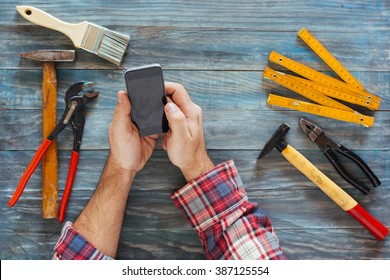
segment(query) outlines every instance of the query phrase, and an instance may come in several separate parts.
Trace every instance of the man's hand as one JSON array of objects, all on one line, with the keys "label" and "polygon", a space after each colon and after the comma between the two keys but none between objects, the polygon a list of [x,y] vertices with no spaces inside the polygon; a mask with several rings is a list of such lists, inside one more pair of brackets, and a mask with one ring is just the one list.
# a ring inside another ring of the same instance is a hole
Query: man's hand
[{"label": "man's hand", "polygon": [[181,84],[166,82],[165,85],[168,102],[165,106],[165,112],[169,123],[170,129],[164,137],[163,142],[163,148],[167,151],[169,158],[173,164],[180,168],[184,176],[188,182],[196,178],[206,172],[214,168],[214,166],[207,153],[204,140],[202,121],[202,111],[200,107],[192,101],[185,89]]},{"label": "man's hand", "polygon": [[155,135],[144,137],[140,137],[138,130],[134,123],[131,120],[130,116],[131,108],[131,104],[125,91],[118,91],[118,101],[115,110],[112,122],[109,129],[110,154],[108,160],[109,164],[113,164],[117,167],[123,169],[136,173],[142,169],[151,155],[155,147],[156,141],[160,135]]}]

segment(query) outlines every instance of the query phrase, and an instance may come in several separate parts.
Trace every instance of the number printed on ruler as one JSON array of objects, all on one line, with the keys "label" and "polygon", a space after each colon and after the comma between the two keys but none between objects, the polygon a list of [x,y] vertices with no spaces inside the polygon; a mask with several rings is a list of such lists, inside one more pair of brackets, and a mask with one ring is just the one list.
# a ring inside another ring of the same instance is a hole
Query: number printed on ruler
[{"label": "number printed on ruler", "polygon": [[267,66],[263,73],[263,77],[270,79],[293,91],[298,93],[307,98],[325,106],[333,108],[347,111],[354,112],[354,110],[332,99],[317,91],[303,85],[290,78],[286,75],[282,73],[276,71],[268,67]]},{"label": "number printed on ruler", "polygon": [[319,105],[294,99],[284,97],[272,94],[269,94],[267,101],[267,104],[278,106],[316,115],[336,119],[342,121],[350,122],[360,124],[367,127],[371,127],[373,125],[374,119],[373,117],[367,116],[361,114],[349,112],[324,106]]},{"label": "number printed on ruler", "polygon": [[359,90],[364,90],[364,88],[357,79],[353,77],[351,73],[327,50],[306,28],[302,28],[298,33],[298,35],[317,55],[332,69],[347,83]]},{"label": "number printed on ruler", "polygon": [[311,88],[327,96],[331,97],[348,102],[352,104],[360,105],[361,106],[366,107],[372,110],[378,110],[379,108],[379,103],[371,102],[367,99],[356,96],[349,95],[337,90],[333,89],[333,88],[323,84],[316,83],[306,79],[291,75],[286,74],[286,76],[305,86],[309,88]]}]

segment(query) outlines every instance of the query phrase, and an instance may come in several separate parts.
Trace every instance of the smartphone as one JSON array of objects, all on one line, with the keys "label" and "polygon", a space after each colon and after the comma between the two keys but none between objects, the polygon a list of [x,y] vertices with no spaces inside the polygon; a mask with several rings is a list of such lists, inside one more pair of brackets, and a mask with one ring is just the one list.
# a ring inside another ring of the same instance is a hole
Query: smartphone
[{"label": "smartphone", "polygon": [[145,136],[167,132],[169,128],[167,119],[165,115],[164,108],[166,102],[166,98],[162,67],[158,64],[151,64],[128,69],[124,75],[128,95],[132,105],[131,112],[131,116],[132,120],[136,125],[141,136]]}]

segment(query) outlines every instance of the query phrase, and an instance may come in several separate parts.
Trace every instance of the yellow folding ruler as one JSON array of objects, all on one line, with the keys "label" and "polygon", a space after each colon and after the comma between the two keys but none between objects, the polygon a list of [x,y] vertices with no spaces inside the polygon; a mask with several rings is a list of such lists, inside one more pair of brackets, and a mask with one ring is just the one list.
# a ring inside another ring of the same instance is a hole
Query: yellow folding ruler
[{"label": "yellow folding ruler", "polygon": [[325,95],[339,100],[343,100],[349,103],[359,105],[363,107],[366,107],[372,110],[378,110],[380,103],[376,102],[364,97],[346,94],[331,87],[326,85],[317,83],[306,79],[291,75],[286,74],[286,76],[294,80],[307,87],[317,91]]},{"label": "yellow folding ruler", "polygon": [[317,55],[332,69],[348,84],[352,85],[354,87],[359,90],[364,90],[364,87],[360,84],[358,80],[352,76],[350,72],[326,49],[306,28],[302,28],[298,33],[298,35]]},{"label": "yellow folding ruler", "polygon": [[337,91],[342,95],[362,98],[368,101],[370,106],[371,103],[377,103],[373,106],[377,106],[379,109],[380,102],[380,98],[366,91],[358,90],[351,86],[339,80],[317,71],[276,52],[272,51],[269,57],[269,61],[282,66],[293,72],[302,76],[320,85],[324,85],[332,88]]},{"label": "yellow folding ruler", "polygon": [[344,105],[325,95],[316,90],[302,84],[290,75],[285,74],[274,70],[268,67],[267,66],[263,73],[263,77],[272,80],[289,89],[298,93],[307,98],[325,106],[350,112],[354,112],[354,110],[345,105]]},{"label": "yellow folding ruler", "polygon": [[270,94],[266,104],[275,105],[335,119],[360,124],[369,127],[373,124],[374,118],[360,114],[349,107],[333,99],[333,98],[373,110],[379,109],[381,99],[371,93],[367,92],[357,79],[353,77],[349,71],[305,28],[298,31],[298,36],[309,45],[318,56],[344,80],[344,82],[317,71],[273,51],[271,53],[268,60],[277,64],[303,77],[303,78],[279,72],[268,67],[264,70],[263,77],[272,80],[289,89],[321,105],[319,105]]},{"label": "yellow folding ruler", "polygon": [[343,121],[355,123],[370,127],[373,125],[374,119],[373,117],[367,116],[357,113],[352,113],[341,110],[328,107],[298,100],[284,97],[272,94],[269,94],[267,104],[271,104],[282,107],[298,110],[303,112],[335,119]]}]

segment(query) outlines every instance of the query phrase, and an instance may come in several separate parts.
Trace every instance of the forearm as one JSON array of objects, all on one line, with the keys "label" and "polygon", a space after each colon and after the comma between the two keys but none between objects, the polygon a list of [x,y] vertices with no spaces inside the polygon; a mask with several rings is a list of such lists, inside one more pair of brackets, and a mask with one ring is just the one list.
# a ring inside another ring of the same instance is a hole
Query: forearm
[{"label": "forearm", "polygon": [[106,164],[95,192],[82,212],[73,225],[75,230],[82,235],[100,251],[104,254],[114,258],[116,254],[121,230],[129,192],[135,173],[121,168],[112,161],[109,156]]}]

